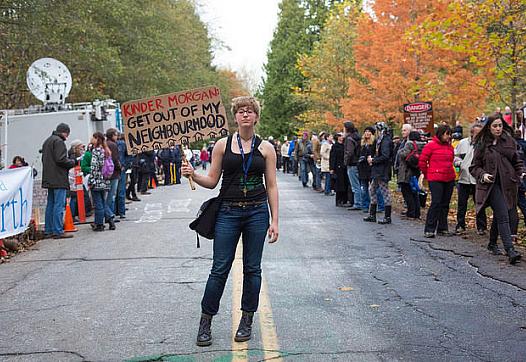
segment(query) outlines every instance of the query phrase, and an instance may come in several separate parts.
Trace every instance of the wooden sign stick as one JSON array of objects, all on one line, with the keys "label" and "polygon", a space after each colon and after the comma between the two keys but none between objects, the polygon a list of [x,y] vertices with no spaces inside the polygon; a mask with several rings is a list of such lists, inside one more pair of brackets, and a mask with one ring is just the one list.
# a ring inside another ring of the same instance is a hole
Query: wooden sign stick
[{"label": "wooden sign stick", "polygon": [[[193,191],[197,190],[196,189],[192,176],[189,176],[188,178],[190,186]],[[186,158],[186,157],[183,152],[182,157],[182,162],[185,166],[188,165],[189,161]]]}]

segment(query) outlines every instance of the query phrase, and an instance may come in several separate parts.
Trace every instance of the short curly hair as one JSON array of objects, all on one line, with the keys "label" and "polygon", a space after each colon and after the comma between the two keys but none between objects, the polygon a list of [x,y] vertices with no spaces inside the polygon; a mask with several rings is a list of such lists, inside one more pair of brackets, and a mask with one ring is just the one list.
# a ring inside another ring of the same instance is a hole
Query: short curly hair
[{"label": "short curly hair", "polygon": [[249,96],[242,96],[232,99],[231,110],[233,114],[236,114],[238,110],[242,107],[250,107],[259,117],[260,115],[260,106],[259,102],[255,97]]}]

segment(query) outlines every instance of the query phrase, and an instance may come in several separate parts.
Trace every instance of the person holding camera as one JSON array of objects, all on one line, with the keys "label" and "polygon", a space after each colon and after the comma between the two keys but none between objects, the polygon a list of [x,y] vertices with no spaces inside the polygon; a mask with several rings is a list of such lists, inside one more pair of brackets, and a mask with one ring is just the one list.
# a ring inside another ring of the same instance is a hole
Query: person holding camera
[{"label": "person holding camera", "polygon": [[[502,116],[497,114],[489,117],[487,122],[475,139],[475,150],[472,164],[469,170],[471,174],[477,180],[475,197],[476,205],[476,211],[479,212],[488,205],[492,208],[494,217],[497,223],[498,230],[511,265],[521,260],[521,254],[515,250],[512,241],[510,220],[509,215],[511,210],[516,210],[518,189],[519,182],[526,176],[523,163],[518,154],[516,143],[513,137],[513,130],[507,123],[503,121]],[[495,240],[491,240],[488,249],[496,254],[497,245]]]}]

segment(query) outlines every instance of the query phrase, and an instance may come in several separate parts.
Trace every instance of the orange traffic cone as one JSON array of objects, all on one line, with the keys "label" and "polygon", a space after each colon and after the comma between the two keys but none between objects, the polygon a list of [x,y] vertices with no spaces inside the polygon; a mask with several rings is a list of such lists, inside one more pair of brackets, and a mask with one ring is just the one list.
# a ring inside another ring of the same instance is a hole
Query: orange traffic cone
[{"label": "orange traffic cone", "polygon": [[75,232],[79,230],[74,226],[73,219],[69,203],[67,203],[66,206],[65,218],[64,223],[64,231],[67,232]]},{"label": "orange traffic cone", "polygon": [[157,185],[156,186],[155,178],[152,178],[151,180],[152,188],[155,189],[156,189]]}]

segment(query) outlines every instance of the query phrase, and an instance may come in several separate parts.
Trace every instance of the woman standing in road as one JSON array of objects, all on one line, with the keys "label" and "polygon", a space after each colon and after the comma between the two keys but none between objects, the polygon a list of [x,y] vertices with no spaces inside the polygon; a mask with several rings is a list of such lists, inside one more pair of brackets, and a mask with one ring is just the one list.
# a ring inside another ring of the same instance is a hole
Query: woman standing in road
[{"label": "woman standing in road", "polygon": [[330,151],[330,174],[335,178],[334,189],[336,192],[335,202],[337,207],[345,207],[348,200],[347,193],[348,195],[349,182],[347,174],[347,169],[344,160],[344,136],[340,133],[336,133],[334,136],[334,143]]},{"label": "woman standing in road", "polygon": [[115,230],[114,216],[105,201],[106,195],[110,187],[110,180],[103,178],[102,170],[104,163],[104,159],[111,157],[111,152],[106,143],[104,135],[100,132],[95,132],[92,137],[91,142],[93,146],[91,153],[91,166],[88,183],[89,183],[95,210],[95,221],[92,225],[93,231],[104,231],[104,217],[108,220],[110,230]]},{"label": "woman standing in road", "polygon": [[[497,222],[497,227],[510,262],[514,264],[521,259],[521,255],[515,250],[512,241],[509,215],[510,211],[516,209],[517,205],[518,183],[525,177],[523,163],[518,154],[512,128],[502,120],[501,116],[494,115],[489,117],[487,122],[475,139],[475,150],[470,172],[477,180],[475,196],[477,214],[486,206],[490,205]],[[492,240],[488,246],[489,251],[496,251],[497,247],[496,240]]]},{"label": "woman standing in road", "polygon": [[[243,96],[232,100],[232,109],[238,128],[234,134],[217,142],[213,150],[211,166],[207,176],[196,173],[189,163],[182,167],[182,174],[187,177],[192,177],[195,182],[203,187],[211,189],[215,187],[223,174],[221,190],[222,202],[216,221],[213,249],[213,263],[201,304],[202,311],[197,341],[197,346],[207,346],[212,343],[211,328],[212,317],[217,314],[226,281],[234,259],[238,240],[242,235],[243,251],[243,268],[244,272],[242,301],[241,302],[242,316],[235,337],[236,342],[248,341],[251,337],[251,327],[254,313],[258,307],[261,282],[261,260],[266,234],[271,244],[278,240],[278,192],[276,178],[276,154],[273,146],[256,135],[255,128],[260,116],[260,105],[254,97]],[[269,225],[269,209],[270,205],[271,222]]]},{"label": "woman standing in road", "polygon": [[431,194],[431,203],[426,218],[426,222],[424,232],[424,237],[433,238],[435,235],[435,230],[438,236],[451,236],[455,234],[448,231],[448,222],[447,220],[450,202],[453,191],[456,175],[453,167],[454,155],[454,150],[451,144],[451,128],[447,125],[440,125],[437,129],[432,141],[425,145],[419,158],[418,167],[422,172],[422,176],[428,180],[429,187]]}]

